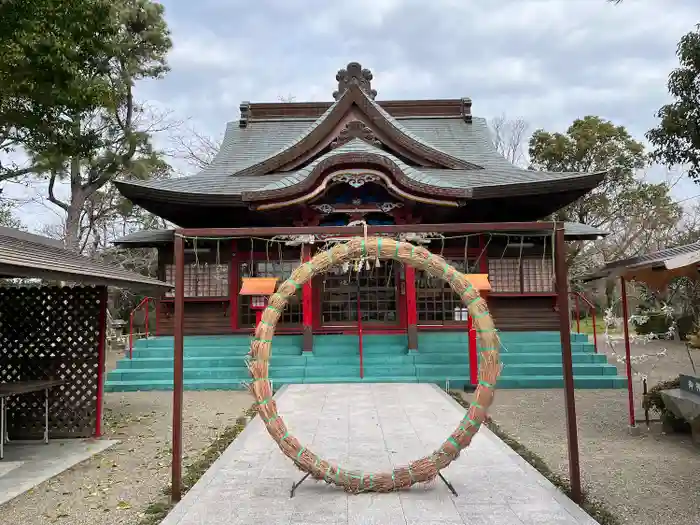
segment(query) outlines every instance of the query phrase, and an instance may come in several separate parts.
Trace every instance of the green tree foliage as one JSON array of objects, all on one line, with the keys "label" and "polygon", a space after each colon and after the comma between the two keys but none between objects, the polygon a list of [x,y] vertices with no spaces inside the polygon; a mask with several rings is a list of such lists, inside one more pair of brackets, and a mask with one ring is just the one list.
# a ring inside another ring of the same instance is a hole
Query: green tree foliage
[{"label": "green tree foliage", "polygon": [[[117,177],[136,179],[144,179],[167,174],[168,167],[151,145],[150,136],[158,125],[135,98],[134,87],[139,80],[160,78],[168,71],[166,56],[171,44],[162,6],[150,0],[113,0],[110,4],[110,28],[99,37],[104,39],[99,50],[103,59],[86,61],[76,78],[76,89],[88,89],[94,84],[97,96],[84,105],[62,105],[52,109],[64,123],[57,129],[63,139],[55,144],[38,140],[19,141],[18,145],[31,156],[31,171],[48,180],[48,200],[63,210],[66,215],[64,232],[66,248],[81,251],[81,233],[85,223],[93,226],[120,205],[105,186]],[[70,188],[69,199],[61,199],[55,187],[62,182]],[[100,217],[91,216],[91,210],[102,209]],[[68,17],[66,24],[79,23]],[[102,204],[107,201],[111,204],[106,207]]]},{"label": "green tree foliage", "polygon": [[538,129],[531,138],[529,148],[532,169],[552,171],[587,172],[606,172],[605,179],[597,188],[555,214],[555,219],[584,223],[612,233],[604,242],[595,243],[594,251],[581,244],[572,247],[571,262],[582,271],[587,271],[607,260],[634,255],[651,247],[663,245],[676,226],[681,216],[681,208],[671,199],[669,186],[664,183],[650,183],[636,177],[636,173],[647,165],[647,157],[642,144],[632,138],[623,126],[618,126],[597,116],[588,116],[574,121],[565,133],[554,133]]},{"label": "green tree foliage", "polygon": [[[86,133],[78,136],[72,133],[72,121],[65,116],[87,113],[109,102],[111,89],[108,74],[111,48],[118,34],[118,12],[111,1],[104,0],[3,0],[0,4],[0,153],[9,153],[22,148],[47,149],[63,152],[90,150],[97,138]],[[12,164],[0,165],[0,180],[33,172],[34,166],[21,167]]]},{"label": "green tree foliage", "polygon": [[13,228],[19,228],[22,226],[20,221],[16,217],[13,212],[14,207],[10,201],[4,200],[0,195],[0,226],[8,227]]},{"label": "green tree foliage", "polygon": [[680,165],[687,168],[689,177],[697,181],[700,177],[700,23],[694,30],[681,38],[677,50],[680,66],[669,74],[668,90],[675,102],[662,106],[657,113],[660,120],[659,126],[649,131],[646,136],[654,147],[652,154],[653,160],[668,165]]}]

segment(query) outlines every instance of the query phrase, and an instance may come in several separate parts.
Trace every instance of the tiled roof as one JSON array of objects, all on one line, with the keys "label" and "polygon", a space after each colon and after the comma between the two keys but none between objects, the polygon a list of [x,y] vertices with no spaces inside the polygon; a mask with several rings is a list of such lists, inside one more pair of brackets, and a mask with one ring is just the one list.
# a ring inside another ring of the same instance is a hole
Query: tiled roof
[{"label": "tiled roof", "polygon": [[664,268],[667,263],[673,259],[680,256],[693,254],[700,252],[700,242],[688,244],[664,249],[629,258],[621,259],[610,262],[606,264],[594,272],[583,277],[582,280],[586,282],[607,278],[616,275],[626,270],[637,270],[641,268],[655,268],[660,267]]},{"label": "tiled roof", "polygon": [[[316,121],[309,119],[284,119],[286,120],[252,121],[247,128],[240,128],[237,123],[229,123],[219,154],[209,166],[194,176],[145,182],[123,182],[117,183],[126,197],[150,189],[165,194],[171,202],[182,198],[185,203],[192,196],[211,196],[216,203],[227,204],[240,203],[243,192],[254,192],[263,188],[281,187],[298,181],[310,172],[310,166],[295,171],[245,176],[235,174],[251,166],[251,160],[273,156],[300,137]],[[542,172],[523,169],[513,165],[497,152],[491,141],[486,119],[474,117],[470,124],[459,117],[443,118],[411,118],[393,119],[412,136],[430,144],[443,152],[484,169],[439,169],[407,166],[416,178],[436,187],[462,189],[485,188],[485,197],[505,186],[519,186],[523,195],[536,193],[542,190],[531,183],[580,184],[593,186],[602,179],[603,173],[596,176],[589,173]]]},{"label": "tiled roof", "polygon": [[109,285],[135,289],[150,290],[171,288],[169,284],[124,269],[118,266],[82,256],[66,250],[58,246],[55,241],[9,228],[0,227],[0,277],[21,277],[60,280],[97,285]]},{"label": "tiled roof", "polygon": [[605,265],[604,269],[615,269],[624,267],[631,268],[641,266],[652,266],[662,264],[671,259],[681,255],[685,255],[700,251],[700,243],[689,244],[665,249],[630,258],[617,260],[609,263]]}]

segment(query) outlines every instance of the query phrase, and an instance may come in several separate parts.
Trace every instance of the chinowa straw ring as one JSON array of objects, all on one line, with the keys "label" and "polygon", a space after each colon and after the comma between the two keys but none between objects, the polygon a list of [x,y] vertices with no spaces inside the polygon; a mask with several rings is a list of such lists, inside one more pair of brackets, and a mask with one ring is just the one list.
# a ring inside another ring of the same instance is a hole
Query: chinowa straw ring
[{"label": "chinowa straw ring", "polygon": [[[493,400],[495,384],[500,373],[499,348],[500,342],[485,302],[466,277],[440,257],[421,247],[387,238],[356,238],[320,253],[294,270],[291,275],[271,297],[258,325],[251,346],[248,368],[253,379],[248,388],[256,399],[258,412],[268,431],[285,455],[289,457],[301,471],[310,474],[313,478],[337,485],[352,493],[367,492],[389,492],[410,487],[415,484],[433,481],[441,470],[447,467],[471,442],[482,423]],[[291,435],[277,409],[272,393],[268,372],[272,340],[276,325],[290,297],[314,276],[325,272],[333,266],[346,262],[372,260],[378,258],[400,261],[448,282],[466,305],[473,320],[479,339],[479,377],[474,399],[459,425],[437,450],[430,455],[389,472],[371,473],[347,470],[320,458]]]}]

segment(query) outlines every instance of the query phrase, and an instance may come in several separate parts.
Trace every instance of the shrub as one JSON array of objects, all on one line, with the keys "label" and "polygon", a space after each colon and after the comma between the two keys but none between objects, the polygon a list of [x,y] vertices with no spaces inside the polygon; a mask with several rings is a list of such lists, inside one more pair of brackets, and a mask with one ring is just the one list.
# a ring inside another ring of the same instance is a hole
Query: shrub
[{"label": "shrub", "polygon": [[635,329],[636,333],[641,335],[656,334],[660,336],[666,333],[670,326],[671,320],[664,314],[657,312],[651,312],[643,314],[648,317],[648,321],[639,325],[635,325]]}]

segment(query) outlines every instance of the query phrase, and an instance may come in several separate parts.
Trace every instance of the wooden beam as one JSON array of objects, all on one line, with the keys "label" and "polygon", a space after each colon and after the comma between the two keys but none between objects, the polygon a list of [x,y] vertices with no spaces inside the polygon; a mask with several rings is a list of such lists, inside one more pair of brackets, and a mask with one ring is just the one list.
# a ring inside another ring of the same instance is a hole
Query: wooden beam
[{"label": "wooden beam", "polygon": [[571,489],[571,498],[575,503],[580,504],[582,500],[582,495],[579,450],[575,403],[570,322],[568,274],[564,229],[563,224],[556,228],[555,248],[556,283],[559,313],[565,400],[567,437],[569,461],[569,474]]},{"label": "wooden beam", "polygon": [[176,502],[181,499],[182,485],[182,466],[183,444],[182,426],[183,416],[184,366],[184,241],[182,237],[176,236],[174,248],[175,267],[174,328],[174,355],[173,400],[172,457],[171,501]]},{"label": "wooden beam", "polygon": [[[542,232],[549,235],[556,229],[558,223],[563,230],[563,223],[545,222],[507,222],[503,223],[476,223],[414,224],[367,226],[367,235],[384,234],[415,233],[466,233],[505,232],[513,233],[522,232]],[[317,235],[352,236],[362,235],[366,232],[364,226],[315,226],[293,227],[261,227],[239,228],[184,228],[176,231],[176,236],[206,238],[261,236],[294,235]]]}]

